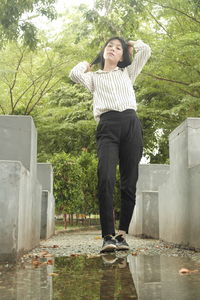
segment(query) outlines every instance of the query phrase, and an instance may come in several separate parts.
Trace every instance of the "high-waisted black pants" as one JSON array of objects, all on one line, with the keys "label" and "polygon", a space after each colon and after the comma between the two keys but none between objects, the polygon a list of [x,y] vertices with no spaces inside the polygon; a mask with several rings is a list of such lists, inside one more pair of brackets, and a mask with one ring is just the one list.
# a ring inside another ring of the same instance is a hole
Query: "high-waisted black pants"
[{"label": "high-waisted black pants", "polygon": [[100,218],[103,238],[107,234],[115,235],[114,219],[113,214],[113,194],[116,178],[116,167],[119,162],[120,178],[121,202],[119,229],[128,232],[129,225],[131,220],[135,204],[136,190],[136,185],[138,177],[138,165],[142,156],[143,146],[143,142],[141,125],[139,120],[137,117],[135,110],[129,109],[122,112],[112,111],[107,112],[101,115],[96,134],[98,159],[98,194],[100,210]]}]

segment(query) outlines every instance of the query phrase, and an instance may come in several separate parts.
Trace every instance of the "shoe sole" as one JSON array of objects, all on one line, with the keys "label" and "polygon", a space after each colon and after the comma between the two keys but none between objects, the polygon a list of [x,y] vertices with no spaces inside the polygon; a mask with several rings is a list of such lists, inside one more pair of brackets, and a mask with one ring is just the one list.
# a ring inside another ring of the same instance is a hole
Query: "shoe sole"
[{"label": "shoe sole", "polygon": [[101,249],[100,253],[110,252],[114,252],[117,248],[116,246],[112,245],[109,245],[105,246],[105,247]]},{"label": "shoe sole", "polygon": [[122,251],[129,250],[131,249],[127,246],[118,246],[120,247],[116,247],[117,252],[118,251]]}]

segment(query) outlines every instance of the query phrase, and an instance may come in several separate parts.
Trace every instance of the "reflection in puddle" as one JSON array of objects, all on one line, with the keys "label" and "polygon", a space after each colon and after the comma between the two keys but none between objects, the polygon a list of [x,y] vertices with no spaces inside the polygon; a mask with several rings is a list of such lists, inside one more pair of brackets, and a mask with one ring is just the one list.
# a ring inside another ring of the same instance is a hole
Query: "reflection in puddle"
[{"label": "reflection in puddle", "polygon": [[63,258],[55,261],[55,272],[60,274],[58,278],[54,278],[54,283],[53,285],[56,291],[56,295],[54,292],[54,299],[89,299],[93,300],[98,299],[106,300],[123,299],[137,299],[136,292],[133,281],[126,258],[117,258],[111,255],[103,255],[102,257],[88,258],[81,256],[72,258]]},{"label": "reflection in puddle", "polygon": [[[0,266],[0,300],[7,300],[87,300],[127,300],[131,299],[146,300],[169,300],[196,300],[200,299],[200,265],[186,258],[161,256],[152,256],[140,255],[134,256],[130,254],[126,258],[118,257],[121,253],[116,253],[117,256],[109,254],[95,257],[79,256],[55,258],[54,265],[42,264],[36,268],[29,263],[11,268],[8,266]],[[179,270],[184,267],[193,270],[198,270],[199,272],[188,275],[180,275]]]}]

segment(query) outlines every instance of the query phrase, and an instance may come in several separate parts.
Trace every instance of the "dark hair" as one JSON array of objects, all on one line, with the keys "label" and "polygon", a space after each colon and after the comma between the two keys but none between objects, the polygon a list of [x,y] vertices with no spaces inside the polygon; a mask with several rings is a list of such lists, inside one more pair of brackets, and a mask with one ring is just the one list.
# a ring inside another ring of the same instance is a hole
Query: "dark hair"
[{"label": "dark hair", "polygon": [[106,42],[104,46],[100,52],[93,61],[92,60],[91,66],[95,64],[100,64],[102,70],[104,67],[105,61],[103,56],[104,52],[105,49],[108,44],[113,40],[119,40],[122,46],[123,52],[123,61],[119,61],[117,65],[117,66],[121,68],[125,68],[127,66],[131,64],[131,60],[128,49],[128,45],[126,41],[122,38],[118,37],[112,37]]}]

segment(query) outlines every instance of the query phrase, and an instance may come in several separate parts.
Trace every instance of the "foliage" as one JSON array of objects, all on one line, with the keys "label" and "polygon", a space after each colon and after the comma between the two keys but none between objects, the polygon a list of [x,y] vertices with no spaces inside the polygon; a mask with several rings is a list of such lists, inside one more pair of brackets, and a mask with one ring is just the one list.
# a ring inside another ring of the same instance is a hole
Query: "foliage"
[{"label": "foliage", "polygon": [[65,84],[65,87],[60,88],[51,94],[49,102],[46,105],[46,109],[42,112],[39,105],[34,113],[34,117],[38,131],[38,148],[39,154],[38,158],[41,162],[44,158],[45,153],[50,155],[64,151],[67,153],[71,153],[74,155],[78,155],[82,150],[84,148],[91,152],[95,152],[96,147],[95,136],[96,123],[93,119],[91,105],[91,97],[81,86]]},{"label": "foliage", "polygon": [[83,179],[82,177],[83,183],[84,203],[84,213],[90,214],[95,213],[93,214],[98,213],[98,209],[97,192],[97,159],[95,155],[88,153],[85,148],[84,150],[78,158],[78,161],[82,169],[83,173]]},{"label": "foliage", "polygon": [[3,114],[17,114],[30,115],[35,108],[45,98],[48,93],[55,88],[57,84],[61,81],[61,77],[59,75],[66,62],[59,61],[53,52],[47,48],[39,50],[36,54],[27,48],[15,43],[9,43],[1,51],[2,60],[0,60],[0,86],[1,90],[0,109]]},{"label": "foliage", "polygon": [[63,152],[53,155],[50,161],[52,163],[54,172],[54,193],[56,204],[56,209],[58,213],[78,213],[82,212],[83,203],[82,180],[82,170],[75,157],[72,156]]},{"label": "foliage", "polygon": [[[55,18],[56,14],[53,5],[55,2],[55,0],[24,0],[22,1],[9,0],[5,1],[0,1],[0,39],[2,44],[9,40],[17,40],[18,37],[21,37],[23,39],[24,45],[26,45],[33,49],[36,47],[38,41],[37,36],[37,30],[35,26],[30,20],[35,16],[42,15],[47,17],[51,20]],[[29,16],[28,17],[28,13],[35,13]]]}]

